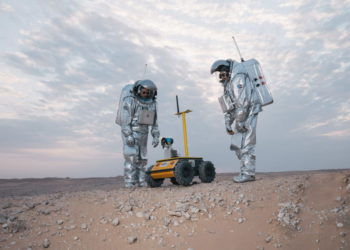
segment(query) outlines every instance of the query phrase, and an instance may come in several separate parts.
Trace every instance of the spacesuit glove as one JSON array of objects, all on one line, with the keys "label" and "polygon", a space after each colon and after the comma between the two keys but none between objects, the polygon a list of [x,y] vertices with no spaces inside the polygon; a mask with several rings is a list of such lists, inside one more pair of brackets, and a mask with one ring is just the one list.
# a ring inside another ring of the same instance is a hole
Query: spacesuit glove
[{"label": "spacesuit glove", "polygon": [[226,131],[229,135],[233,135],[234,133],[234,131],[230,129],[226,129]]},{"label": "spacesuit glove", "polygon": [[133,136],[131,135],[130,134],[127,138],[127,141],[126,142],[128,146],[134,146],[135,144],[135,140]]},{"label": "spacesuit glove", "polygon": [[226,132],[231,135],[235,134],[234,133],[234,132],[231,127],[232,126],[226,125]]},{"label": "spacesuit glove", "polygon": [[153,139],[152,143],[153,147],[157,147],[159,143],[159,137],[153,137]]}]

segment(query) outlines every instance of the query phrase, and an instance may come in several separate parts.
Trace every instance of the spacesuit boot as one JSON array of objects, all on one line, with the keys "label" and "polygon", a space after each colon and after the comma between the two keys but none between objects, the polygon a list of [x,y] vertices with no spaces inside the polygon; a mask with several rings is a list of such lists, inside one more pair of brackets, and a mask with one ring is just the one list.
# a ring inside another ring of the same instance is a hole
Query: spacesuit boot
[{"label": "spacesuit boot", "polygon": [[136,161],[134,156],[125,156],[124,171],[124,180],[125,186],[126,188],[137,187],[138,179],[136,179],[137,175],[137,166]]},{"label": "spacesuit boot", "polygon": [[242,183],[251,181],[255,181],[255,175],[250,175],[242,174],[242,173],[237,176],[234,176],[233,179],[234,182],[238,183]]},{"label": "spacesuit boot", "polygon": [[253,154],[254,150],[255,149],[251,149],[249,153],[243,154],[240,160],[241,160],[241,165],[240,170],[241,168],[241,173],[233,178],[233,181],[237,183],[241,183],[251,181],[255,181],[255,155]]}]

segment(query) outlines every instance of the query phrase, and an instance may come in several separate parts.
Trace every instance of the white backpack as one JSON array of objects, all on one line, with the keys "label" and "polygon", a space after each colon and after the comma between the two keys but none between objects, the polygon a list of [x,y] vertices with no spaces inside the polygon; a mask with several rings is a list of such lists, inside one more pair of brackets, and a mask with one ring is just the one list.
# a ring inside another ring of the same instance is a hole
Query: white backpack
[{"label": "white backpack", "polygon": [[123,102],[126,97],[133,97],[133,84],[128,84],[122,89],[119,101],[119,105],[117,109],[117,114],[116,118],[115,123],[121,126],[121,113],[123,106]]},{"label": "white backpack", "polygon": [[262,71],[261,67],[259,63],[256,59],[249,59],[249,60],[242,62],[241,62],[239,66],[241,66],[243,71],[248,74],[249,77],[253,86],[253,88],[255,88],[259,98],[260,104],[263,106],[265,106],[273,103],[273,98],[269,89],[267,85],[266,80]]}]

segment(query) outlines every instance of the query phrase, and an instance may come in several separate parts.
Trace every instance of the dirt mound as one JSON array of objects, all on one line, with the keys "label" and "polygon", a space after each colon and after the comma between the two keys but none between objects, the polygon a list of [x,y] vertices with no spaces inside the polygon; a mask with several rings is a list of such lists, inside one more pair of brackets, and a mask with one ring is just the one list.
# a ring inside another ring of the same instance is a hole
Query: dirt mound
[{"label": "dirt mound", "polygon": [[122,188],[122,178],[75,179],[25,180],[1,180],[0,217],[0,249],[39,249],[43,248],[58,249],[276,249],[350,249],[350,169],[337,171],[322,171],[287,173],[258,174],[255,182],[236,184],[232,182],[232,174],[219,174],[213,183],[201,183],[196,179],[197,184],[188,187],[176,186],[167,181],[161,188],[140,188],[130,189]]}]

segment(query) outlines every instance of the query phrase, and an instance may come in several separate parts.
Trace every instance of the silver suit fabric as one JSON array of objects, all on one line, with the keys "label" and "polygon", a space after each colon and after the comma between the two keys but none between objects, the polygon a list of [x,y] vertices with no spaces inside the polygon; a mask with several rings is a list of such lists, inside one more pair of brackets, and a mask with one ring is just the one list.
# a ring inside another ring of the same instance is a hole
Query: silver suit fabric
[{"label": "silver suit fabric", "polygon": [[[151,134],[153,138],[154,145],[158,144],[160,134],[158,129],[157,118],[157,103],[155,99],[150,101],[144,102],[130,91],[130,95],[124,97],[119,108],[120,110],[120,123],[122,135],[124,160],[125,158],[124,167],[124,181],[126,187],[139,186],[145,186],[145,167],[147,164],[147,145],[149,129],[151,125]],[[145,112],[145,110],[147,115],[149,111],[154,112],[154,118],[152,123],[148,124],[144,124],[140,123],[141,118]]]},{"label": "silver suit fabric", "polygon": [[224,99],[230,104],[230,108],[225,112],[225,123],[227,131],[232,131],[235,133],[231,137],[231,142],[230,149],[235,152],[238,158],[241,162],[240,167],[241,174],[246,175],[255,175],[255,165],[256,157],[255,153],[256,137],[256,130],[258,113],[262,111],[261,105],[259,102],[257,94],[251,83],[247,74],[236,72],[235,67],[238,63],[233,61],[231,72],[230,79],[223,83],[224,91]]}]

